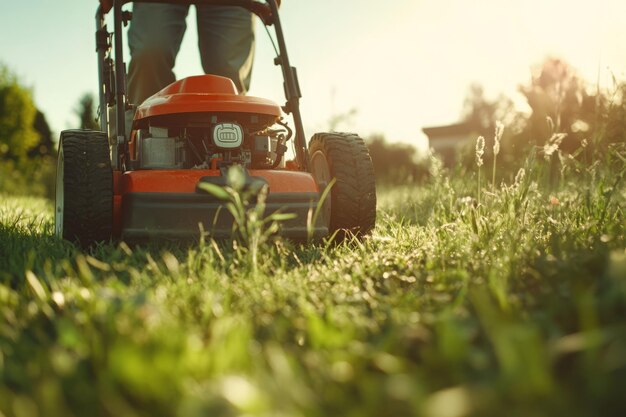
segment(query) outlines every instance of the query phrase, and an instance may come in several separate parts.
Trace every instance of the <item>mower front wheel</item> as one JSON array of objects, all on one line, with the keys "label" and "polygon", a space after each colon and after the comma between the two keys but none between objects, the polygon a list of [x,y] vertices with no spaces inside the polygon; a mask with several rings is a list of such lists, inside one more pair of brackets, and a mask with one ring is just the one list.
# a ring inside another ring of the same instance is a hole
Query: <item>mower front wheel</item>
[{"label": "mower front wheel", "polygon": [[56,237],[76,242],[85,247],[90,246],[98,242],[110,240],[111,236],[113,216],[113,180],[108,139],[106,135],[101,132],[88,130],[66,130],[61,133],[59,145],[56,179],[55,204],[55,233]]},{"label": "mower front wheel", "polygon": [[318,133],[313,136],[309,144],[310,162],[312,174],[321,190],[328,186],[334,178],[335,182],[330,191],[330,201],[324,201],[321,211],[322,219],[326,220],[331,234],[336,232],[336,238],[342,240],[350,236],[362,237],[370,232],[375,227],[376,213],[376,196],[374,172],[373,166],[369,152],[363,140],[355,134],[334,132],[332,133]]}]

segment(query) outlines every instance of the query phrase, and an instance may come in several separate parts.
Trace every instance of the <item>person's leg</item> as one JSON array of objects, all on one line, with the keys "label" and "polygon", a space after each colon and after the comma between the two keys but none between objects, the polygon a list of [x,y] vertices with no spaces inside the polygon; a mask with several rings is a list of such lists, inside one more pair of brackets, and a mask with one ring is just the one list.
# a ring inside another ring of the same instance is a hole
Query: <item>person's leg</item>
[{"label": "person's leg", "polygon": [[128,71],[128,94],[131,104],[139,105],[147,98],[176,80],[172,70],[186,29],[186,22],[189,6],[147,3],[135,3],[133,7],[133,15],[128,34],[131,59]]},{"label": "person's leg", "polygon": [[240,93],[243,94],[249,90],[254,54],[255,41],[254,36],[254,21],[252,13],[240,7],[232,6],[205,6],[197,6],[197,19],[199,46],[203,69],[205,73],[228,77],[232,79]]}]

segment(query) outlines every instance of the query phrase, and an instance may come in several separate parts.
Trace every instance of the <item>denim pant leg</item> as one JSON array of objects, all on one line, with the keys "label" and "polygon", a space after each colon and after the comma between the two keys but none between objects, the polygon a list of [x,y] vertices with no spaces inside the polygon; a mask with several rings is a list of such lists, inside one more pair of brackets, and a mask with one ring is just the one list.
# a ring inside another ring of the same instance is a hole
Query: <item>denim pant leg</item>
[{"label": "denim pant leg", "polygon": [[254,32],[254,21],[252,13],[243,8],[234,6],[216,6],[198,5],[197,10],[197,19],[199,46],[204,73],[224,76],[232,79],[241,94],[245,94],[249,89],[254,56],[255,43]]},{"label": "denim pant leg", "polygon": [[135,3],[133,7],[133,15],[128,34],[131,59],[128,72],[128,95],[131,103],[137,105],[169,84],[175,81],[173,70],[175,62],[186,28],[186,22],[189,6],[167,4]]}]

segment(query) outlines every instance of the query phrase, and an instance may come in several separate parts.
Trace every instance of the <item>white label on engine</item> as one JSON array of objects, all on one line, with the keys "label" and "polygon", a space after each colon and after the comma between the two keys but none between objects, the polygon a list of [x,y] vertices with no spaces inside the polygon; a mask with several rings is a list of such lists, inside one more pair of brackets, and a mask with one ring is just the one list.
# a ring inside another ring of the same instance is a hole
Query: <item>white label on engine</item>
[{"label": "white label on engine", "polygon": [[221,123],[214,126],[213,131],[213,140],[216,146],[229,149],[240,147],[243,141],[243,130],[241,126],[237,124],[231,123]]}]

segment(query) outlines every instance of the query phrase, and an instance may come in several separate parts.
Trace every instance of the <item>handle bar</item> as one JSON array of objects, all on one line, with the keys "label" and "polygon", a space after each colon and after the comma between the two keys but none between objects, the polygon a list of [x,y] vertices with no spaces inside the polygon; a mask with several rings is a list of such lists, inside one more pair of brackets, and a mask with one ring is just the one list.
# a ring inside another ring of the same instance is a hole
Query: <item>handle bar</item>
[{"label": "handle bar", "polygon": [[[204,5],[227,6],[237,6],[247,9],[258,16],[266,25],[271,25],[273,21],[271,8],[265,1],[249,0],[116,0],[123,4],[132,3],[152,3],[169,4],[192,5]],[[111,8],[115,0],[100,0],[102,14],[106,14]],[[280,4],[280,0],[275,0],[278,6]]]},{"label": "handle bar", "polygon": [[[116,169],[122,166],[122,155],[128,154],[127,138],[125,136],[125,112],[127,103],[126,92],[125,66],[123,59],[122,25],[126,18],[121,7],[129,2],[192,5],[236,6],[244,8],[257,15],[266,26],[274,25],[280,53],[274,61],[276,65],[280,65],[283,73],[285,93],[287,101],[282,110],[293,115],[296,132],[295,140],[296,150],[296,159],[300,168],[309,170],[309,159],[303,125],[299,107],[300,91],[295,70],[290,64],[278,11],[281,0],[101,0],[96,15],[96,40],[98,56],[100,84],[100,101],[102,109],[107,109],[107,103],[113,102],[117,103],[116,115],[117,143],[113,148],[113,152]],[[114,47],[116,59],[114,65],[115,82],[113,83],[114,99],[107,101],[103,89],[105,66],[107,62],[112,66],[112,59],[106,57],[112,45],[109,42],[109,33],[106,29],[104,18],[105,14],[113,8],[114,13]],[[102,130],[107,131],[106,110],[102,117]]]}]

